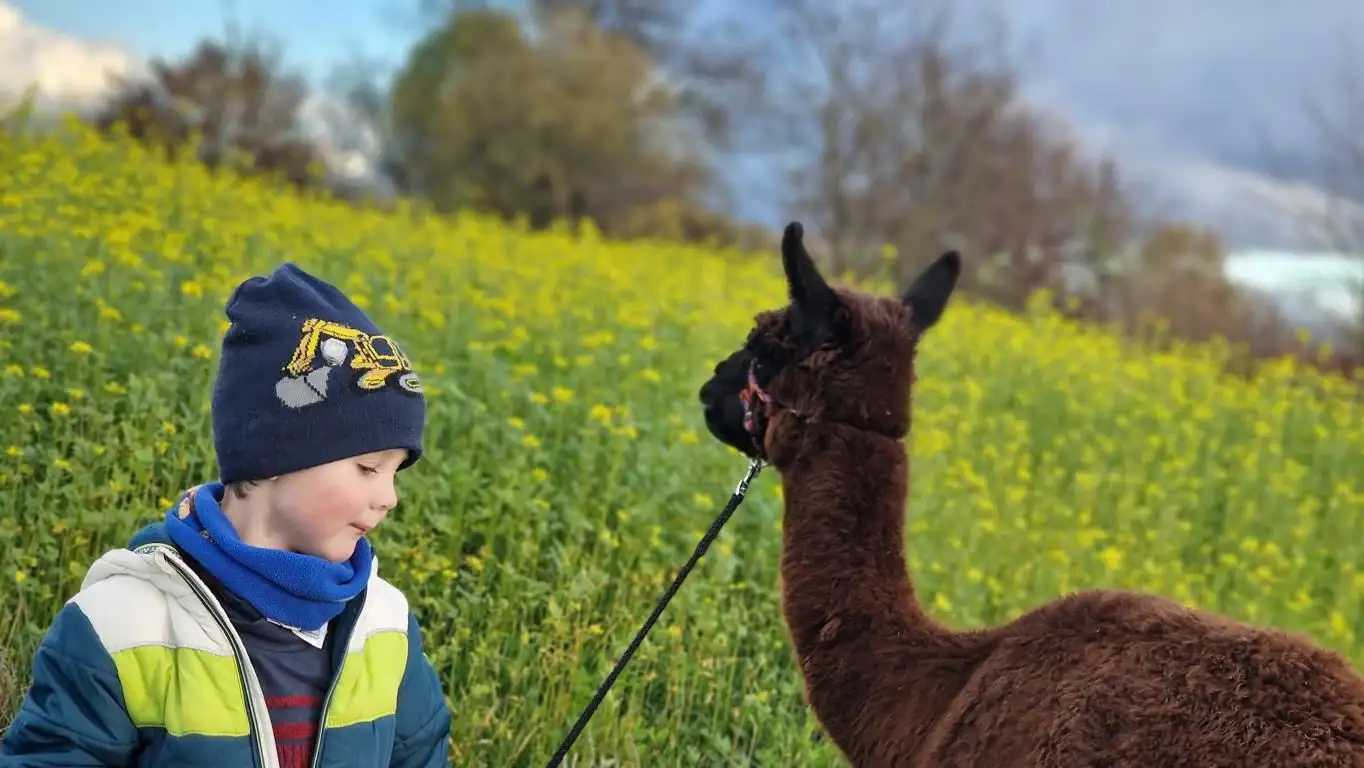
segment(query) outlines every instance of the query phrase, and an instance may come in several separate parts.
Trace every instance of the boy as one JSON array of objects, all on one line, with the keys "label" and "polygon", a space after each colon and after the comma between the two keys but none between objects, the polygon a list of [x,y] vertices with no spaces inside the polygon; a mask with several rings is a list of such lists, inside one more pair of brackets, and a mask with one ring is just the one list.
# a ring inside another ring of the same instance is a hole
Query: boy
[{"label": "boy", "polygon": [[421,630],[402,593],[379,577],[366,535],[396,506],[395,474],[420,458],[425,409],[421,387],[404,354],[342,292],[287,263],[266,278],[252,277],[239,286],[225,306],[229,320],[212,397],[212,421],[220,480],[187,490],[162,521],[138,531],[127,548],[108,552],[89,570],[80,591],[60,611],[34,658],[34,682],[0,748],[0,768],[51,766],[200,766],[422,768],[448,765],[450,716],[437,675],[423,652]]}]

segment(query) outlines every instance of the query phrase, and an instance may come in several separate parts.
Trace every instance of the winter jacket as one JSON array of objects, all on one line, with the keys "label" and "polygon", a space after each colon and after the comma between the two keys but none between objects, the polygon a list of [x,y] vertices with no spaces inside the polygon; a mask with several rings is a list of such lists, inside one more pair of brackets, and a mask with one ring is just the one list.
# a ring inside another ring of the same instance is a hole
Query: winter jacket
[{"label": "winter jacket", "polygon": [[[220,603],[179,554],[158,522],[136,535],[128,548],[106,552],[89,570],[79,591],[59,612],[34,657],[32,685],[0,746],[0,768],[82,768],[88,766],[279,767],[264,697],[241,640]],[[449,766],[449,712],[438,677],[424,654],[420,628],[401,591],[377,576],[377,562],[367,587],[334,621],[333,683],[326,697],[312,768],[431,768]]]}]

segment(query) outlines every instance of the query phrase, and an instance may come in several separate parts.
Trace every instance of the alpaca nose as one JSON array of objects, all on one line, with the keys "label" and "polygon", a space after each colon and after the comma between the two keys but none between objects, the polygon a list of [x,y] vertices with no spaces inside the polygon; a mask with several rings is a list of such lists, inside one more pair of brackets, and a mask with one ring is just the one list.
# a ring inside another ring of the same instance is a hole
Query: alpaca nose
[{"label": "alpaca nose", "polygon": [[698,399],[703,403],[707,403],[711,398],[711,393],[714,391],[715,381],[713,377],[702,384],[698,392]]}]

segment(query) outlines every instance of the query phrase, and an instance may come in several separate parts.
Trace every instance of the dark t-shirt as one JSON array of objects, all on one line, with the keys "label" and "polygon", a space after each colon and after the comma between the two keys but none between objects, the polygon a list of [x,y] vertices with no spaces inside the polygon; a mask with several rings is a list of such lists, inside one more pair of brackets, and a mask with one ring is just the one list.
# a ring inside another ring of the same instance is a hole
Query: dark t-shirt
[{"label": "dark t-shirt", "polygon": [[231,592],[199,563],[186,553],[180,552],[186,562],[204,581],[223,606],[243,641],[262,687],[272,726],[281,768],[308,768],[316,742],[323,699],[330,684],[330,661],[334,635],[329,632],[319,648],[287,628],[268,620],[247,601]]}]

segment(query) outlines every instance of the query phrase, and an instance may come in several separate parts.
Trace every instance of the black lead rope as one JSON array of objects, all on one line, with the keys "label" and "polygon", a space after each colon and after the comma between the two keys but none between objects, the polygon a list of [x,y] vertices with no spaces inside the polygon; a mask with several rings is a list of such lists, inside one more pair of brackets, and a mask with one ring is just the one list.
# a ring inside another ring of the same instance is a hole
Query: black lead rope
[{"label": "black lead rope", "polygon": [[557,768],[560,764],[612,685],[679,588],[686,577],[705,553],[724,525],[743,500],[749,485],[762,469],[764,461],[755,458],[751,460],[747,472],[737,486],[728,503],[699,542],[690,558],[683,566],[650,615],[582,713],[549,762],[546,768]]}]

